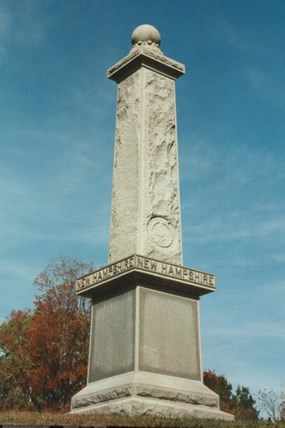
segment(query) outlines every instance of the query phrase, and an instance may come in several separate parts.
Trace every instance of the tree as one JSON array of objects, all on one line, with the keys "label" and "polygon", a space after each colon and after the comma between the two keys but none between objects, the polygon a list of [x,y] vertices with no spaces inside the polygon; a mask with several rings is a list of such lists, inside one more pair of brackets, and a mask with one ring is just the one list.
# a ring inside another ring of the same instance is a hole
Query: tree
[{"label": "tree", "polygon": [[280,420],[283,422],[285,422],[285,397],[283,393],[283,395],[282,402],[280,408]]},{"label": "tree", "polygon": [[64,408],[68,405],[72,395],[85,384],[86,380],[90,317],[90,304],[84,299],[76,297],[75,290],[75,280],[85,272],[91,270],[91,266],[73,259],[62,258],[58,261],[50,263],[43,272],[39,274],[34,283],[42,293],[35,301],[35,315],[29,329],[30,349],[30,356],[32,364],[31,375],[31,399],[37,408],[44,406]]},{"label": "tree", "polygon": [[264,411],[268,418],[274,422],[285,421],[285,393],[281,391],[281,392],[277,393],[276,391],[272,390],[263,389],[258,392],[258,399],[260,408]]},{"label": "tree", "polygon": [[42,272],[38,275],[34,281],[34,285],[38,288],[41,294],[37,296],[36,303],[39,301],[45,302],[49,301],[53,305],[54,309],[62,309],[69,313],[75,314],[79,311],[85,313],[89,313],[89,303],[83,298],[78,298],[75,293],[75,283],[77,278],[93,270],[92,264],[81,262],[73,258],[61,257],[58,259],[53,259]]},{"label": "tree", "polygon": [[242,386],[238,386],[236,390],[235,397],[235,398],[237,402],[235,414],[238,419],[245,420],[254,420],[258,419],[259,413],[255,406],[256,405],[256,401],[255,400],[251,394],[249,388],[247,387]]},{"label": "tree", "polygon": [[235,393],[233,393],[231,383],[222,375],[217,375],[214,371],[208,370],[203,372],[203,376],[205,385],[207,386],[219,395],[220,399],[220,406],[221,410],[231,413],[235,415],[236,419],[243,420],[254,420],[258,419],[258,412],[255,407],[255,401],[250,393],[249,388],[242,386],[238,386]]},{"label": "tree", "polygon": [[221,406],[230,402],[232,397],[232,386],[223,375],[216,375],[215,371],[208,370],[203,373],[204,384],[219,395]]},{"label": "tree", "polygon": [[75,279],[92,269],[91,265],[72,259],[62,257],[50,263],[43,272],[39,274],[34,283],[40,292],[34,303],[35,307],[33,311],[15,312],[0,327],[0,362],[0,396],[6,400],[1,400],[0,407],[14,407],[18,407],[20,402],[22,407],[33,405],[36,409],[49,408],[65,408],[69,403],[70,397],[85,384],[86,379],[90,316],[90,303],[83,299],[77,299],[75,292]]},{"label": "tree", "polygon": [[0,407],[5,409],[16,406],[22,409],[28,407],[30,402],[30,370],[31,364],[29,355],[25,351],[27,343],[29,342],[28,331],[32,321],[32,316],[31,311],[12,311],[10,315],[0,326],[0,403]]}]

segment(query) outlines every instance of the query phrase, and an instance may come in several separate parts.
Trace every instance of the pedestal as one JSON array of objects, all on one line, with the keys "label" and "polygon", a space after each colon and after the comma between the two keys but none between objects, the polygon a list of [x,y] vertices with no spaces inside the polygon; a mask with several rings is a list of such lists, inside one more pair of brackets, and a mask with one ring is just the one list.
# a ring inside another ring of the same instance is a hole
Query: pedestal
[{"label": "pedestal", "polygon": [[199,322],[199,296],[213,291],[215,287],[213,275],[173,264],[165,263],[141,256],[134,255],[121,261],[105,267],[77,281],[77,293],[93,299],[91,335],[87,386],[72,398],[72,413],[106,413],[134,415],[151,414],[177,417],[188,416],[229,419],[234,417],[219,410],[219,396],[203,385],[201,361]]}]

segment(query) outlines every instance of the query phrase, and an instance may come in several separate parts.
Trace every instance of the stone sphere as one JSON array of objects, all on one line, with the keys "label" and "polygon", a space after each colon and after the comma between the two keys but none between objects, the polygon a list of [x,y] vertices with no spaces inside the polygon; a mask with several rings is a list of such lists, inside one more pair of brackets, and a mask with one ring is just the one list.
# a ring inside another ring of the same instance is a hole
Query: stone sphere
[{"label": "stone sphere", "polygon": [[159,31],[153,26],[147,24],[143,24],[143,25],[138,26],[133,32],[131,37],[132,45],[134,45],[140,42],[150,42],[155,44],[160,45],[161,38],[160,35]]}]

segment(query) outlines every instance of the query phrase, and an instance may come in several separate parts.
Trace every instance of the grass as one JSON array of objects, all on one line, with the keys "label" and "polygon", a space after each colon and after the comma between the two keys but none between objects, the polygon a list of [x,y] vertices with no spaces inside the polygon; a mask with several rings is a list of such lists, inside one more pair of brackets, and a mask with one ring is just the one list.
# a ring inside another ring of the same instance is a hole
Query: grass
[{"label": "grass", "polygon": [[193,419],[174,419],[159,417],[144,416],[136,417],[102,415],[72,415],[60,413],[52,413],[20,412],[16,411],[14,412],[0,412],[0,425],[59,425],[64,426],[71,425],[91,427],[97,426],[112,427],[169,427],[208,428],[281,428],[285,428],[285,423],[280,423],[276,424],[263,422],[232,422],[211,420]]}]

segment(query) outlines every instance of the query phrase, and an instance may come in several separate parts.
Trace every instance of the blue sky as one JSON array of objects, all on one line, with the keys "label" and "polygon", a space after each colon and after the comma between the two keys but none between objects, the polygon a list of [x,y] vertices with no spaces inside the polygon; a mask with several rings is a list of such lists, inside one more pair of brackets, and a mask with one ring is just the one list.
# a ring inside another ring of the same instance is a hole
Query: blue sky
[{"label": "blue sky", "polygon": [[0,320],[4,320],[11,310],[32,307],[35,291],[33,280],[53,257],[64,255],[92,262],[98,266],[107,264],[114,139],[116,84],[106,79],[106,70],[130,51],[130,35],[134,28],[143,23],[155,25],[161,33],[161,49],[168,56],[186,64],[186,75],[177,81],[177,103],[184,258],[184,265],[216,273],[218,291],[201,299],[201,317],[203,365],[227,376],[232,383],[248,386],[253,392],[265,387],[278,389],[285,381],[285,218],[285,150],[284,146],[285,126],[285,2],[256,0],[195,0],[145,0],[141,2],[125,0],[0,0],[0,201],[0,285],[1,289]]}]

